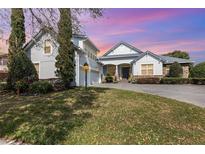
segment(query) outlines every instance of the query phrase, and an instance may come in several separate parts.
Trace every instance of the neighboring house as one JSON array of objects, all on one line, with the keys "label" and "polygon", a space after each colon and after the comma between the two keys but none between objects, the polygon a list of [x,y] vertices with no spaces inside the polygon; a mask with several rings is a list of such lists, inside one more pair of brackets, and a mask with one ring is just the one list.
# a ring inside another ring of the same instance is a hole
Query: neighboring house
[{"label": "neighboring house", "polygon": [[7,57],[8,55],[4,53],[0,53],[0,73],[6,73],[8,69],[7,68],[7,64],[8,58]]},{"label": "neighboring house", "polygon": [[0,39],[0,72],[4,72],[3,73],[7,72],[7,54],[6,54],[8,51],[8,40],[1,38]]},{"label": "neighboring house", "polygon": [[99,62],[103,65],[103,74],[105,77],[108,73],[113,76],[116,76],[118,80],[124,79],[128,79],[130,76],[143,77],[162,77],[167,76],[169,72],[169,68],[172,63],[177,62],[181,64],[183,69],[183,76],[184,78],[188,78],[189,74],[189,65],[193,63],[193,61],[185,59],[157,55],[149,51],[144,52],[125,42],[120,42],[114,46],[102,56],[99,58]]}]

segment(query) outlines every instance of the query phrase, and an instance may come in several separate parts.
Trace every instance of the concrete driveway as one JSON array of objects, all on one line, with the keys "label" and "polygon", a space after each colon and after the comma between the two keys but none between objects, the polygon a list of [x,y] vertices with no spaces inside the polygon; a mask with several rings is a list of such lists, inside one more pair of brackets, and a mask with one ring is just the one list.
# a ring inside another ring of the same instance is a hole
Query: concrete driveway
[{"label": "concrete driveway", "polygon": [[166,97],[193,104],[201,107],[205,107],[205,85],[188,85],[190,84],[184,85],[175,85],[157,84],[132,84],[125,82],[119,82],[121,83],[113,84],[106,84],[108,83],[102,84],[98,84],[94,86],[101,87],[103,87],[121,89],[135,91],[139,92],[143,92],[152,94]]}]

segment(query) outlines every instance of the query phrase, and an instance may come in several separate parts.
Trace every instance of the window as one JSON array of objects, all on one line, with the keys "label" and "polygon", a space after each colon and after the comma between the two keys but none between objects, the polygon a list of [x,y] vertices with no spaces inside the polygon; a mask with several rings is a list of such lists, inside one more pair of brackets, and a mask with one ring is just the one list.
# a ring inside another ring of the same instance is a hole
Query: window
[{"label": "window", "polygon": [[141,74],[144,75],[153,75],[153,64],[142,64],[141,67]]},{"label": "window", "polygon": [[44,45],[44,54],[51,54],[51,41],[49,40],[45,40]]},{"label": "window", "polygon": [[34,66],[37,72],[37,73],[39,77],[39,69],[40,71],[39,67],[39,63],[34,63]]}]

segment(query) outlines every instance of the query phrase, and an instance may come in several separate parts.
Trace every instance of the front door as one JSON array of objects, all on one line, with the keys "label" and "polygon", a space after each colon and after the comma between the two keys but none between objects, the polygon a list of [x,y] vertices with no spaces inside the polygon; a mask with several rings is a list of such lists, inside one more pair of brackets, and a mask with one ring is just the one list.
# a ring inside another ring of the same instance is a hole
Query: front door
[{"label": "front door", "polygon": [[128,79],[129,77],[129,67],[122,67],[122,78],[124,79]]}]

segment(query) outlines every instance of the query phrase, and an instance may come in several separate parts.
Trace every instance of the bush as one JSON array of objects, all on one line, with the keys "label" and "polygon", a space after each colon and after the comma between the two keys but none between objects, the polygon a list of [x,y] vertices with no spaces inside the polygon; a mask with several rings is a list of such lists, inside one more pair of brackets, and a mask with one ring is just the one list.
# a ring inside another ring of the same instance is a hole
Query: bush
[{"label": "bush", "polygon": [[191,79],[192,83],[192,84],[205,85],[205,78],[193,78]]},{"label": "bush", "polygon": [[30,86],[30,92],[36,94],[45,94],[52,91],[53,89],[52,83],[51,85],[48,81],[37,81],[33,82]]},{"label": "bush", "polygon": [[3,91],[7,89],[7,84],[2,82],[0,84],[0,91]]},{"label": "bush", "polygon": [[20,93],[28,91],[29,87],[29,86],[28,82],[27,82],[23,80],[21,81],[17,81],[15,85],[15,89],[18,90],[19,90]]},{"label": "bush", "polygon": [[158,77],[149,77],[145,78],[133,78],[131,82],[134,84],[159,84],[160,82],[160,78]]},{"label": "bush", "polygon": [[169,73],[169,77],[182,77],[183,71],[182,67],[178,62],[174,62],[170,67]]},{"label": "bush", "polygon": [[25,52],[21,51],[12,56],[9,56],[8,69],[8,76],[7,80],[8,88],[14,90],[15,90],[15,86],[16,82],[22,80],[26,81],[30,81],[32,82],[37,80],[38,78],[38,76],[35,68],[33,64],[29,58],[27,56]]},{"label": "bush", "polygon": [[110,74],[106,74],[108,75],[105,77],[106,82],[108,83],[112,83],[113,82],[113,78]]},{"label": "bush", "polygon": [[190,76],[193,78],[205,78],[205,62],[201,63],[200,63],[193,67],[190,72]]},{"label": "bush", "polygon": [[191,83],[191,80],[187,78],[174,78],[168,77],[170,78],[162,78],[160,82],[162,84],[187,84]]},{"label": "bush", "polygon": [[1,82],[4,81],[2,82],[6,81],[8,74],[7,72],[0,72],[0,82]]}]

